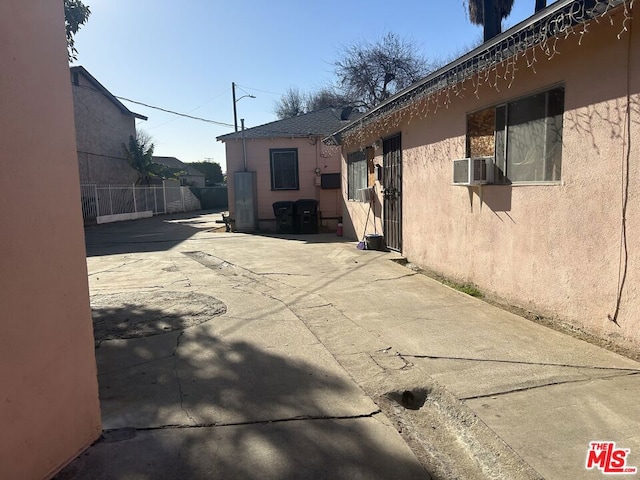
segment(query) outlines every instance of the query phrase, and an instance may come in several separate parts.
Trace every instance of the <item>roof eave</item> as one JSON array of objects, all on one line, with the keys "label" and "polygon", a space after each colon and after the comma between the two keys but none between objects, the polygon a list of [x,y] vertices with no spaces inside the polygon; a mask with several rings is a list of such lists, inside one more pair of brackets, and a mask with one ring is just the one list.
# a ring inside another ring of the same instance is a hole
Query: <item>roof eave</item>
[{"label": "roof eave", "polygon": [[[343,134],[355,128],[382,110],[389,107],[403,98],[427,84],[441,77],[445,78],[446,74],[452,71],[456,68],[477,57],[506,40],[547,17],[551,16],[574,2],[576,0],[560,0],[543,9],[488,41],[480,45],[466,54],[435,71],[412,85],[398,92],[382,103],[352,122],[323,139],[324,143],[330,144],[336,141],[341,143]],[[610,0],[609,3],[612,9],[617,7],[624,3],[625,0]]]},{"label": "roof eave", "polygon": [[120,109],[123,114],[129,115],[141,120],[148,120],[148,117],[131,111],[119,100],[82,66],[73,66],[69,68],[73,71],[77,71],[82,73],[94,86],[99,91],[103,94],[113,103]]}]

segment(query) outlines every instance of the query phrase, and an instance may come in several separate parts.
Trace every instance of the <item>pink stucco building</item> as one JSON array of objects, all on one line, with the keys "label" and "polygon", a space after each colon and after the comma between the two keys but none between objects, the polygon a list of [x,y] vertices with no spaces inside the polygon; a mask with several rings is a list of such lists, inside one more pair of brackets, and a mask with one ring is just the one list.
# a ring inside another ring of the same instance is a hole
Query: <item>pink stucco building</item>
[{"label": "pink stucco building", "polygon": [[22,0],[3,0],[0,4],[0,61],[3,66],[0,81],[0,155],[3,173],[0,177],[0,200],[2,204],[0,246],[0,319],[0,479],[46,479],[52,475],[98,438],[101,432],[97,377],[87,277],[71,87],[66,48],[63,3],[54,1],[26,2]]},{"label": "pink stucco building", "polygon": [[322,144],[322,138],[348,124],[358,114],[351,109],[326,108],[317,111],[277,121],[218,137],[225,144],[228,184],[229,214],[231,218],[236,218],[234,179],[235,172],[255,172],[255,190],[257,202],[257,230],[272,231],[277,227],[272,206],[275,201],[317,200],[322,226],[334,229],[342,212],[342,198],[340,186],[340,149]]},{"label": "pink stucco building", "polygon": [[[386,101],[324,141],[342,144],[343,200],[346,233],[361,238],[368,206],[352,193],[362,188],[375,187],[375,206],[388,246],[419,266],[458,281],[474,283],[489,296],[569,324],[617,344],[638,348],[640,344],[640,246],[636,240],[640,231],[640,165],[636,143],[640,138],[640,36],[631,31],[640,27],[633,15],[633,1],[587,2],[560,0]],[[462,186],[453,182],[454,160],[489,156],[487,167],[495,173],[493,183]],[[373,168],[380,173],[374,178],[360,173]]]}]

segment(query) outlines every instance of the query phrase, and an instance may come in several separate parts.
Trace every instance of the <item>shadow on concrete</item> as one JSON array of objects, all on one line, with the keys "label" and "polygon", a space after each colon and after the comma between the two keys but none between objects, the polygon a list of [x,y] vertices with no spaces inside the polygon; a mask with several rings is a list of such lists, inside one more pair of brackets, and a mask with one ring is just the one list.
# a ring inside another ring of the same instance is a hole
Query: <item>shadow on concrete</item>
[{"label": "shadow on concrete", "polygon": [[[54,480],[105,479],[327,479],[397,479],[430,478],[408,450],[396,449],[386,440],[393,431],[363,407],[362,392],[348,380],[323,367],[287,355],[289,349],[278,347],[261,348],[244,340],[224,340],[208,333],[205,324],[182,331],[125,341],[104,342],[97,351],[101,403],[104,424],[116,427],[104,432],[102,438],[56,476]],[[163,313],[161,309],[137,306],[129,313],[154,318]],[[300,349],[314,348],[310,345],[293,348]]]},{"label": "shadow on concrete", "polygon": [[301,242],[309,244],[344,243],[352,243],[354,240],[342,236],[338,236],[334,233],[303,234],[291,234],[267,232],[258,232],[254,235],[271,238]]},{"label": "shadow on concrete", "polygon": [[164,251],[172,248],[200,232],[223,226],[215,223],[215,218],[223,211],[213,210],[159,216],[131,221],[89,226],[85,228],[85,243],[88,257],[139,252],[158,251]]}]

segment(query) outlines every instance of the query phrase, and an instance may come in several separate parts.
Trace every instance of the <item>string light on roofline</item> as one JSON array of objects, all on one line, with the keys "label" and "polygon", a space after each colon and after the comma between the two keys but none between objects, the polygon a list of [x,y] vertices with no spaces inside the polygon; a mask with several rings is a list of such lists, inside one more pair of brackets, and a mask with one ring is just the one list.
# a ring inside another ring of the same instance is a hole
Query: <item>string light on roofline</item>
[{"label": "string light on roofline", "polygon": [[583,37],[588,33],[591,22],[607,20],[614,26],[614,14],[621,6],[623,15],[621,29],[617,36],[619,40],[624,33],[628,32],[634,0],[623,0],[619,3],[611,0],[596,0],[595,5],[589,9],[584,2],[573,2],[568,5],[568,9],[560,10],[550,17],[534,23],[448,71],[444,78],[435,77],[432,84],[427,83],[418,87],[396,103],[371,114],[351,130],[344,132],[344,142],[350,146],[364,148],[366,140],[378,130],[391,131],[398,128],[405,120],[409,122],[415,117],[422,119],[437,112],[441,108],[447,108],[453,102],[452,97],[463,98],[466,83],[470,82],[474,94],[478,99],[481,86],[489,86],[499,91],[500,84],[505,83],[509,89],[515,81],[518,61],[526,62],[527,69],[532,69],[536,74],[537,53],[538,49],[549,60],[562,53],[558,50],[558,41],[574,35],[578,37],[578,45],[582,44]]}]

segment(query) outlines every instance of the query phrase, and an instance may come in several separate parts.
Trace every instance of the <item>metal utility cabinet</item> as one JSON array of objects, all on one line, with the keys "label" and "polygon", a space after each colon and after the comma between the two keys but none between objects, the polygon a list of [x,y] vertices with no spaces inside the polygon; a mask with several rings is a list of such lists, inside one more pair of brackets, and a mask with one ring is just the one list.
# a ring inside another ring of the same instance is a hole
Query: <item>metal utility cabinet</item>
[{"label": "metal utility cabinet", "polygon": [[256,177],[256,172],[252,171],[240,171],[233,174],[234,180],[235,227],[235,231],[248,233],[257,231],[257,200]]}]

